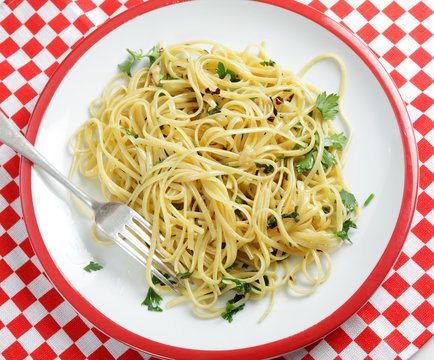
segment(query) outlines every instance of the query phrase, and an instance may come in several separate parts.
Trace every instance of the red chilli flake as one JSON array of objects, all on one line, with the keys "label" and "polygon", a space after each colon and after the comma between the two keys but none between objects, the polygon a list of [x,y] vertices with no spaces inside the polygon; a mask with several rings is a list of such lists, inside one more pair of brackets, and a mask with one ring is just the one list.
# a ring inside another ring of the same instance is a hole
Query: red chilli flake
[{"label": "red chilli flake", "polygon": [[278,105],[282,104],[284,100],[281,98],[283,97],[277,96],[275,99],[276,104]]},{"label": "red chilli flake", "polygon": [[205,91],[205,93],[211,93],[211,90],[208,88],[206,88]]},{"label": "red chilli flake", "polygon": [[291,94],[287,99],[288,102],[291,102],[294,96],[294,94]]},{"label": "red chilli flake", "polygon": [[214,94],[218,94],[216,95],[220,94],[220,88],[217,87],[215,91],[214,90]]},{"label": "red chilli flake", "polygon": [[270,116],[272,117],[268,117],[267,120],[273,122],[275,118],[276,117]]}]

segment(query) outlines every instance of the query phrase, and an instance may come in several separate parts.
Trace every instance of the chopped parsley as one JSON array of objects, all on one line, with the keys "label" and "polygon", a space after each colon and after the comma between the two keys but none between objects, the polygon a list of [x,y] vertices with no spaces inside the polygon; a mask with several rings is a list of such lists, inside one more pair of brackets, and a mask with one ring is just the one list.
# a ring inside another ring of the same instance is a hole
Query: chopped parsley
[{"label": "chopped parsley", "polygon": [[245,304],[238,306],[232,305],[236,302],[237,296],[235,296],[234,299],[228,300],[226,304],[226,311],[221,314],[222,318],[226,320],[230,323],[233,321],[233,315],[244,309]]},{"label": "chopped parsley", "polygon": [[341,197],[342,202],[346,209],[347,213],[349,213],[354,210],[357,205],[358,205],[354,195],[342,189],[339,193]]},{"label": "chopped parsley", "polygon": [[118,68],[123,72],[131,76],[131,69],[134,64],[141,59],[147,55],[142,54],[142,50],[140,50],[140,53],[127,49],[127,51],[129,54],[129,58],[120,64],[118,64]]},{"label": "chopped parsley", "polygon": [[326,168],[335,164],[337,164],[337,162],[333,154],[328,151],[329,150],[323,149],[323,153],[322,155],[321,162],[325,167]]},{"label": "chopped parsley", "polygon": [[236,82],[240,81],[237,74],[233,71],[228,68],[225,68],[224,64],[221,62],[219,62],[217,68],[216,67],[216,72],[219,76],[220,79],[223,79],[227,76],[225,75],[230,75],[230,81],[232,82]]},{"label": "chopped parsley", "polygon": [[189,278],[192,274],[192,272],[187,272],[181,273],[179,272],[175,275],[180,279],[185,279]]},{"label": "chopped parsley", "polygon": [[209,116],[210,115],[213,115],[221,112],[221,108],[217,105],[217,106],[208,111]]},{"label": "chopped parsley", "polygon": [[260,62],[260,65],[265,66],[274,66],[275,62],[270,59],[269,61],[264,61]]},{"label": "chopped parsley", "polygon": [[275,216],[272,216],[268,218],[267,223],[267,229],[272,229],[276,227],[277,225],[277,220]]},{"label": "chopped parsley", "polygon": [[348,232],[350,228],[357,228],[357,225],[349,219],[348,219],[343,223],[342,230],[337,232],[336,235],[343,240],[348,240],[351,244],[352,242],[348,236]]},{"label": "chopped parsley", "polygon": [[137,139],[139,136],[138,134],[134,134],[128,129],[123,127],[120,129],[124,130],[127,135],[132,136]]},{"label": "chopped parsley", "polygon": [[270,164],[269,165],[265,164],[263,164],[255,162],[256,167],[259,168],[264,168],[263,172],[266,174],[270,173],[274,171],[274,167]]},{"label": "chopped parsley", "polygon": [[99,264],[92,261],[90,261],[88,265],[83,268],[84,270],[88,272],[97,271],[103,268],[103,266],[99,265]]},{"label": "chopped parsley", "polygon": [[149,67],[151,67],[156,60],[161,56],[161,53],[160,48],[158,43],[157,45],[153,46],[145,56],[149,58]]},{"label": "chopped parsley", "polygon": [[162,81],[173,80],[177,80],[177,79],[167,74],[165,74],[160,80],[158,83],[158,87],[164,87],[164,83],[162,83]]},{"label": "chopped parsley", "polygon": [[148,290],[145,300],[141,303],[142,306],[146,305],[148,309],[148,311],[161,312],[163,311],[161,307],[158,306],[161,302],[163,300],[161,296],[156,293],[154,289],[151,286]]},{"label": "chopped parsley", "polygon": [[342,150],[345,143],[347,139],[342,132],[339,134],[334,134],[330,136],[325,138],[324,142],[324,146],[327,147],[333,147],[337,149],[338,150]]},{"label": "chopped parsley", "polygon": [[322,209],[324,213],[325,214],[331,213],[330,212],[330,207],[324,206],[323,205]]},{"label": "chopped parsley", "polygon": [[238,279],[233,278],[229,278],[223,277],[222,280],[225,280],[234,282],[236,285],[234,288],[234,289],[237,293],[244,294],[251,292],[251,286],[250,284]]},{"label": "chopped parsley", "polygon": [[299,222],[299,219],[297,218],[299,215],[298,210],[298,206],[295,206],[294,211],[288,214],[281,214],[282,218],[293,218],[295,222]]},{"label": "chopped parsley", "polygon": [[327,95],[325,91],[319,95],[318,96],[316,102],[316,107],[320,112],[323,118],[323,119],[328,120],[334,119],[334,118],[338,112],[338,101],[339,97],[337,94],[333,94]]},{"label": "chopped parsley", "polygon": [[312,151],[311,151],[296,165],[296,169],[297,173],[302,173],[305,171],[312,169],[312,168],[314,164],[314,159]]},{"label": "chopped parsley", "polygon": [[366,199],[364,203],[364,207],[366,207],[371,201],[375,196],[375,194],[371,193],[367,199]]}]

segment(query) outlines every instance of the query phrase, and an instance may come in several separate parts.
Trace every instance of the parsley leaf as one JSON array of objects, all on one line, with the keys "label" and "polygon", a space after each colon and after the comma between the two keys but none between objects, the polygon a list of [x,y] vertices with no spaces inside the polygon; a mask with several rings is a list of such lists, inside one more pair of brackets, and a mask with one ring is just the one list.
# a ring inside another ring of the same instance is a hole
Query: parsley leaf
[{"label": "parsley leaf", "polygon": [[168,80],[175,80],[177,79],[167,74],[165,74],[160,80],[158,83],[158,87],[159,87],[163,88],[164,87],[164,83],[162,83],[162,79],[163,81]]},{"label": "parsley leaf", "polygon": [[244,200],[239,197],[238,196],[235,200],[236,203],[239,204],[243,204],[246,202]]},{"label": "parsley leaf", "polygon": [[226,320],[230,323],[233,321],[233,315],[244,309],[245,304],[243,304],[239,306],[235,306],[233,305],[235,301],[236,297],[233,298],[235,299],[229,300],[227,301],[226,306],[226,311],[221,314],[222,318]]},{"label": "parsley leaf", "polygon": [[268,61],[264,61],[260,62],[260,65],[265,66],[274,66],[275,62],[274,64],[274,61],[270,60]]},{"label": "parsley leaf", "polygon": [[99,264],[92,261],[90,261],[88,265],[83,268],[85,271],[89,272],[93,271],[97,271],[103,268],[103,266],[99,265]]},{"label": "parsley leaf", "polygon": [[345,143],[347,139],[342,132],[339,134],[334,134],[330,136],[325,138],[324,142],[324,146],[327,147],[333,147],[337,149],[338,150],[342,150]]},{"label": "parsley leaf", "polygon": [[312,169],[312,168],[314,164],[314,158],[312,152],[309,152],[305,157],[305,158],[300,161],[296,166],[296,169],[297,173],[302,173],[305,171]]},{"label": "parsley leaf", "polygon": [[127,49],[127,51],[130,55],[127,60],[126,60],[120,64],[118,64],[118,68],[123,72],[124,72],[130,76],[131,76],[131,68],[134,64],[145,56],[145,55],[142,54],[142,50],[140,50],[140,53]]},{"label": "parsley leaf", "polygon": [[216,67],[216,72],[219,76],[220,79],[223,79],[227,76],[225,75],[230,75],[230,81],[232,82],[236,82],[240,81],[237,74],[228,68],[225,68],[224,64],[221,62],[219,62],[217,68]]},{"label": "parsley leaf", "polygon": [[121,129],[125,131],[127,135],[132,136],[137,139],[140,136],[137,134],[133,134],[129,129],[122,127]]},{"label": "parsley leaf", "polygon": [[276,227],[277,225],[277,220],[275,216],[270,216],[272,217],[268,218],[267,223],[267,229],[272,229]]},{"label": "parsley leaf", "polygon": [[234,288],[237,293],[243,293],[245,294],[251,292],[251,286],[250,284],[238,279],[233,278],[229,278],[223,277],[222,280],[226,280],[234,282],[236,284],[235,288]]},{"label": "parsley leaf", "polygon": [[164,311],[158,306],[163,299],[160,295],[159,296],[151,286],[148,290],[145,300],[141,303],[142,306],[145,305],[148,307],[148,311],[160,312]]},{"label": "parsley leaf", "polygon": [[348,236],[348,232],[350,228],[357,228],[357,225],[354,223],[349,219],[348,219],[343,223],[342,230],[337,232],[336,235],[342,239],[342,240],[346,240],[352,243],[352,242]]},{"label": "parsley leaf", "polygon": [[323,151],[321,162],[326,168],[334,164],[337,164],[337,162],[334,156],[334,155],[324,148]]},{"label": "parsley leaf", "polygon": [[221,112],[221,108],[217,105],[216,107],[208,111],[209,116],[210,115],[213,115]]},{"label": "parsley leaf", "polygon": [[263,164],[255,162],[256,167],[259,168],[264,168],[263,172],[266,174],[270,173],[274,171],[274,167],[270,164],[269,165],[265,164]]},{"label": "parsley leaf", "polygon": [[371,201],[375,196],[375,194],[371,193],[367,199],[366,199],[364,203],[364,207],[366,207]]},{"label": "parsley leaf", "polygon": [[342,202],[346,209],[347,213],[349,213],[354,210],[354,208],[358,205],[354,195],[344,190],[341,190],[339,193],[341,197]]},{"label": "parsley leaf", "polygon": [[179,272],[175,275],[180,279],[184,279],[189,278],[192,274],[192,272],[187,272],[181,273]]},{"label": "parsley leaf", "polygon": [[150,68],[153,64],[161,55],[159,44],[154,45],[145,56],[149,58],[149,66]]},{"label": "parsley leaf", "polygon": [[288,214],[281,214],[282,218],[293,218],[295,222],[297,222],[300,220],[297,218],[299,215],[298,210],[298,206],[295,206],[294,211]]},{"label": "parsley leaf", "polygon": [[320,112],[322,116],[325,120],[333,119],[336,115],[338,112],[338,108],[337,110],[339,96],[337,94],[333,94],[327,95],[325,91],[319,95],[318,96],[316,102],[316,107]]}]

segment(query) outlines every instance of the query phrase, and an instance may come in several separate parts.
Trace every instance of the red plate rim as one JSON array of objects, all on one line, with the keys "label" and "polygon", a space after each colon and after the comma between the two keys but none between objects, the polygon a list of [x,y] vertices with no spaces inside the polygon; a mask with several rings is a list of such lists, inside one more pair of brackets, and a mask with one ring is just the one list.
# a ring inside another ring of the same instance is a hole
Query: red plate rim
[{"label": "red plate rim", "polygon": [[[231,358],[243,359],[266,358],[281,355],[312,343],[335,329],[351,316],[368,300],[384,279],[398,257],[409,231],[416,204],[419,174],[417,148],[411,122],[403,101],[394,83],[373,52],[346,28],[313,8],[292,0],[253,0],[283,8],[298,14],[315,22],[335,35],[348,45],[367,65],[380,83],[392,106],[399,126],[404,150],[405,172],[405,179],[403,195],[399,216],[389,243],[373,271],[356,292],[336,311],[318,323],[303,331],[283,339],[265,344],[246,348],[230,350],[200,350],[176,347],[153,341],[138,335],[118,325],[90,304],[67,280],[52,259],[40,233],[34,211],[31,184],[31,163],[22,157],[20,168],[20,178],[21,200],[24,219],[33,248],[51,282],[69,303],[83,316],[98,328],[112,337],[134,348],[160,357],[197,359],[202,358],[214,359]],[[70,69],[86,51],[107,34],[129,20],[156,9],[190,0],[150,0],[145,3],[129,9],[103,24],[74,46],[70,53],[55,71],[42,92],[30,120],[26,136],[30,142],[34,143],[44,114],[57,88]]]}]

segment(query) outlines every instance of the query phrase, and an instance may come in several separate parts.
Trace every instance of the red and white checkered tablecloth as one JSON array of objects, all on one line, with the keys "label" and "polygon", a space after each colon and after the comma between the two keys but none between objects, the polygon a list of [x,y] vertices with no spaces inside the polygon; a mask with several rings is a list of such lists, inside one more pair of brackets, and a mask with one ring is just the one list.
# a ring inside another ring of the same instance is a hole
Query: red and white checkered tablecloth
[{"label": "red and white checkered tablecloth", "polygon": [[[408,359],[432,336],[434,315],[433,304],[433,251],[434,163],[433,159],[434,77],[434,14],[434,2],[413,0],[300,0],[348,27],[374,51],[395,82],[405,102],[413,124],[419,151],[420,181],[418,203],[414,219],[402,253],[389,275],[367,304],[340,327],[323,339],[283,358],[288,359]],[[77,314],[48,281],[32,249],[22,217],[18,180],[19,156],[7,146],[0,144],[0,355],[7,360],[19,360],[27,358],[46,360],[56,359],[149,359],[148,355],[136,351],[102,333]],[[0,2],[0,109],[24,131],[39,95],[53,72],[77,42],[96,27],[115,15],[143,1],[141,0],[6,0]]]}]

